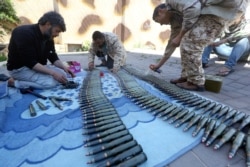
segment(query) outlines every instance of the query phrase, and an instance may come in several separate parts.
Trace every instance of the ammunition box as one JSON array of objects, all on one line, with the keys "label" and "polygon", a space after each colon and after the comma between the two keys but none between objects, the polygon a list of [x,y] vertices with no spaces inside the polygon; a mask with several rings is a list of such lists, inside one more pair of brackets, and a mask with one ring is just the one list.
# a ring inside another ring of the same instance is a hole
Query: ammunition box
[{"label": "ammunition box", "polygon": [[205,88],[207,91],[216,92],[214,93],[219,93],[221,89],[223,81],[222,77],[218,76],[210,75],[206,75],[205,78]]}]

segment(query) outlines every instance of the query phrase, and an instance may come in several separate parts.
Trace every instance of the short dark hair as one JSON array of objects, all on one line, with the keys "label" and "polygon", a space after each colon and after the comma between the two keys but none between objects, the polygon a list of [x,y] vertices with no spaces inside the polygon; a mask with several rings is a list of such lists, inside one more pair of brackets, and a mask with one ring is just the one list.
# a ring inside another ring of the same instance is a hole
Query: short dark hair
[{"label": "short dark hair", "polygon": [[66,31],[66,26],[63,18],[59,13],[52,11],[46,13],[38,20],[38,24],[43,25],[45,25],[48,21],[52,26],[54,25],[59,26],[63,32]]},{"label": "short dark hair", "polygon": [[157,18],[158,14],[159,9],[163,9],[166,8],[166,4],[165,3],[161,3],[163,4],[158,5],[154,10],[152,18],[154,21],[156,16]]},{"label": "short dark hair", "polygon": [[103,33],[102,33],[99,31],[94,31],[94,34],[93,32],[92,37],[93,41],[96,41],[98,39],[103,39],[104,37]]}]

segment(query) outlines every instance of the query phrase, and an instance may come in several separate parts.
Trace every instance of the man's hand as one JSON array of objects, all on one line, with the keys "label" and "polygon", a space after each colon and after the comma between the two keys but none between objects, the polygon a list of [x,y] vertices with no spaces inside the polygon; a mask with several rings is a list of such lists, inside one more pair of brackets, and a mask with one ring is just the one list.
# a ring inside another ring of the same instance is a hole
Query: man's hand
[{"label": "man's hand", "polygon": [[150,64],[149,68],[154,71],[158,69],[159,67],[156,65]]},{"label": "man's hand", "polygon": [[68,81],[66,77],[62,74],[58,73],[54,71],[51,75],[52,75],[54,79],[63,84],[66,84]]},{"label": "man's hand", "polygon": [[65,71],[66,73],[70,74],[72,78],[76,76],[75,75],[70,69],[66,68]]},{"label": "man's hand", "polygon": [[227,39],[222,39],[222,40],[211,43],[210,46],[216,47],[222,44],[227,42]]},{"label": "man's hand", "polygon": [[89,62],[88,65],[88,67],[90,71],[94,69],[94,62]]},{"label": "man's hand", "polygon": [[120,70],[118,68],[114,68],[109,70],[112,71],[110,72],[116,73]]}]

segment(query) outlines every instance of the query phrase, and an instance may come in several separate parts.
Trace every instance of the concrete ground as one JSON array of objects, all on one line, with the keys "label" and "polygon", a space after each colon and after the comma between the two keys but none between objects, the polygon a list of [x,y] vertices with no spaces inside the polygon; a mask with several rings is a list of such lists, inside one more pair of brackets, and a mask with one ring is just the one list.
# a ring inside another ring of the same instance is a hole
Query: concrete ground
[{"label": "concrete ground", "polygon": [[[235,68],[235,72],[231,73],[228,77],[223,77],[223,83],[220,92],[216,93],[207,91],[203,92],[194,92],[204,97],[229,106],[242,112],[244,112],[249,115],[250,113],[250,62],[239,62]],[[240,148],[235,157],[231,159],[228,158],[228,153],[231,147],[231,143],[226,144],[220,149],[215,151],[212,146],[208,147],[201,143],[196,147],[168,165],[168,167],[246,167],[246,154],[244,148]],[[127,65],[137,69],[142,72],[148,71],[148,67],[150,64],[154,64],[159,61],[162,56],[163,51],[137,50],[128,51],[127,61]],[[169,82],[170,79],[179,77],[181,69],[180,62],[181,62],[180,57],[178,49],[165,65],[161,68],[162,72],[161,74],[150,72],[154,75],[159,77]],[[216,74],[219,69],[223,65],[224,61],[221,61],[213,54],[209,64],[209,67],[205,69],[205,74]],[[70,56],[66,54],[61,54],[60,57],[63,61],[75,60],[80,62],[83,68],[87,68],[87,58],[86,54],[75,54],[74,56]],[[0,64],[0,69],[1,73],[6,73],[6,67],[5,62]],[[100,63],[97,59],[96,64]]]}]

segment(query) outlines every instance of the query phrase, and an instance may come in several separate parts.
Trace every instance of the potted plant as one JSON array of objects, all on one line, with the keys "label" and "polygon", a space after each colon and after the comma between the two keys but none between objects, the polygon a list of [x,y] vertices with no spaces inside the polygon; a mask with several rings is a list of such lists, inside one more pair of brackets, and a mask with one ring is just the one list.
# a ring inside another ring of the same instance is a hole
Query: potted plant
[{"label": "potted plant", "polygon": [[17,26],[20,21],[20,20],[16,14],[15,9],[14,9],[12,4],[10,0],[0,0],[0,51],[2,50],[6,47],[6,43],[5,45],[4,42],[3,36],[6,35],[11,32],[11,30]]}]

